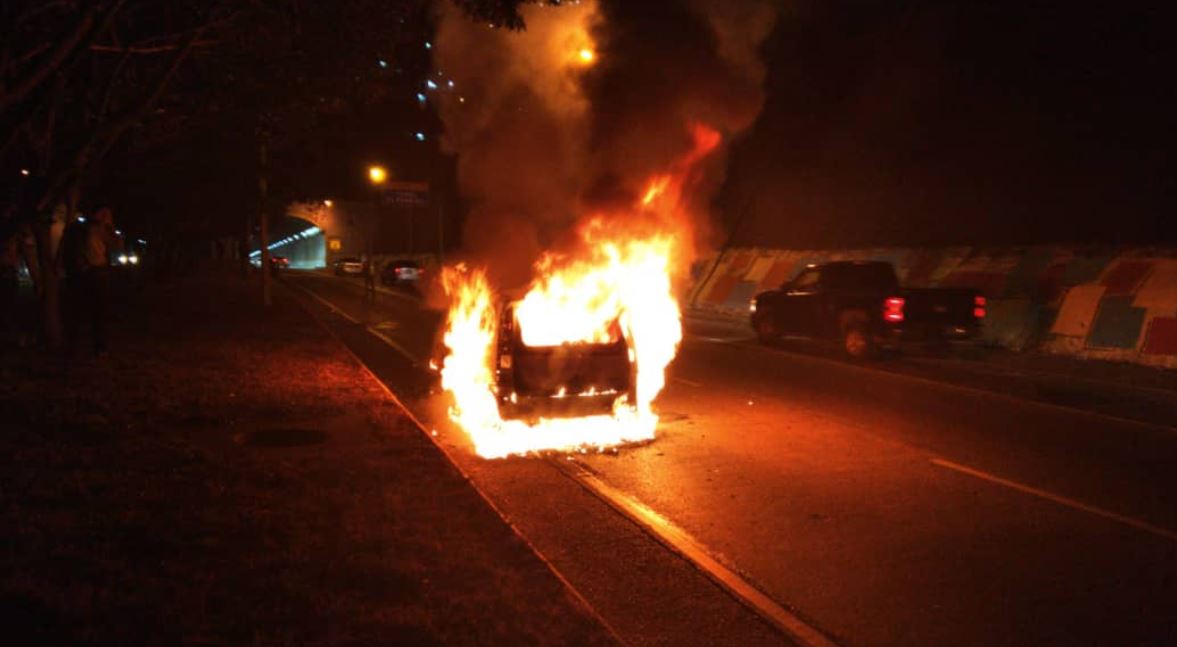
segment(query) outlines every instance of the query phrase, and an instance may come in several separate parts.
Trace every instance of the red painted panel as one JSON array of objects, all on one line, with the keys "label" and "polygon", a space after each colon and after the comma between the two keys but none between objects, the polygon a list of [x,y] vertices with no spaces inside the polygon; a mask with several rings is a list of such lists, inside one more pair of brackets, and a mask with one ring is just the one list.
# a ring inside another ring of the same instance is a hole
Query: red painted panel
[{"label": "red painted panel", "polygon": [[1160,355],[1177,355],[1177,317],[1154,317],[1151,322],[1146,333],[1146,337],[1143,349],[1143,354]]}]

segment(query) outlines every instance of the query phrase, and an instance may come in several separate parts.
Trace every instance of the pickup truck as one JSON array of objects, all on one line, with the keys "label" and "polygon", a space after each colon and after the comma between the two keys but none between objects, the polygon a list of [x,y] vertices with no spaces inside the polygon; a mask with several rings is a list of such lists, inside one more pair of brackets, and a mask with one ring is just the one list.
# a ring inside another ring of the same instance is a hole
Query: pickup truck
[{"label": "pickup truck", "polygon": [[768,343],[785,335],[837,341],[845,353],[853,359],[868,359],[884,348],[897,348],[904,342],[936,342],[975,337],[985,316],[986,298],[975,290],[962,288],[901,289],[891,263],[876,261],[840,261],[808,266],[778,289],[759,293],[750,303],[750,322],[761,342]]},{"label": "pickup truck", "polygon": [[529,346],[524,343],[513,309],[508,306],[501,309],[497,338],[495,344],[495,392],[501,415],[505,418],[565,417],[609,413],[618,398],[626,397],[630,403],[635,402],[636,376],[627,338],[623,333],[619,322],[615,320],[610,330],[610,339],[604,343],[567,343],[556,346]]}]

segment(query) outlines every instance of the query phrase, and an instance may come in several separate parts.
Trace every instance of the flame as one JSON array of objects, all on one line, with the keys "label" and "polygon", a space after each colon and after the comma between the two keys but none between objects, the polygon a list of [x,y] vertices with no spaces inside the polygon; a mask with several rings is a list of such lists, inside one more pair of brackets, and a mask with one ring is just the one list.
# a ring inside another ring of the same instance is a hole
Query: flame
[{"label": "flame", "polygon": [[451,301],[443,341],[448,351],[441,368],[441,385],[454,399],[449,415],[471,437],[476,453],[488,459],[543,450],[585,450],[654,438],[658,417],[651,404],[665,386],[665,373],[682,340],[681,311],[671,283],[675,263],[681,261],[690,231],[685,225],[683,193],[692,165],[718,144],[718,133],[704,126],[694,128],[695,146],[670,173],[649,178],[633,209],[621,214],[594,214],[585,220],[579,230],[579,244],[573,254],[547,254],[535,264],[536,276],[523,297],[511,304],[523,343],[530,347],[610,343],[625,338],[635,375],[632,395],[590,386],[584,393],[569,393],[562,387],[554,398],[612,396],[612,413],[568,418],[504,419],[495,394],[495,352],[501,304],[484,271],[460,265],[444,269],[441,282]]}]

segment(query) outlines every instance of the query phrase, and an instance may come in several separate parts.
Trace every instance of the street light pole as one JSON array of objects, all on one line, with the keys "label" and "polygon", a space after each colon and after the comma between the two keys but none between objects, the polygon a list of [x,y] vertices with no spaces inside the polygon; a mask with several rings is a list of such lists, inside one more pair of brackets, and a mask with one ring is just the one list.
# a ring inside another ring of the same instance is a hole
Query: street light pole
[{"label": "street light pole", "polygon": [[384,167],[377,165],[369,166],[368,173],[369,180],[373,187],[373,194],[371,216],[366,237],[367,263],[365,274],[365,297],[375,300],[375,274],[376,270],[374,257],[372,240],[377,229],[379,208],[380,187],[387,181],[387,172]]}]

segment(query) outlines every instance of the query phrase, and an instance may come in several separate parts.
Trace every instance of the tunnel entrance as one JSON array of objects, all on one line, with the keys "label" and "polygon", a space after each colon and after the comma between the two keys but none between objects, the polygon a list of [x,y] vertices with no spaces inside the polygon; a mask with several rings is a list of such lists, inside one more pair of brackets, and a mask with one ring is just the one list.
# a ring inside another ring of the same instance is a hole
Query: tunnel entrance
[{"label": "tunnel entrance", "polygon": [[[285,256],[289,261],[289,267],[299,269],[314,269],[326,267],[327,261],[327,242],[323,229],[309,220],[296,216],[286,215],[277,219],[270,233],[271,242],[268,246],[272,255]],[[261,254],[260,249],[256,249],[250,253],[251,260],[257,260]]]}]

